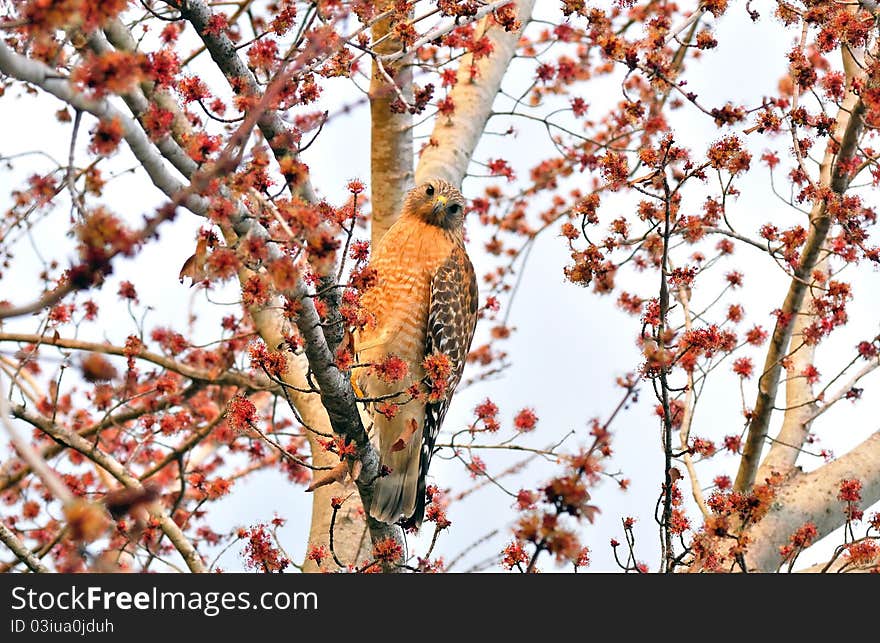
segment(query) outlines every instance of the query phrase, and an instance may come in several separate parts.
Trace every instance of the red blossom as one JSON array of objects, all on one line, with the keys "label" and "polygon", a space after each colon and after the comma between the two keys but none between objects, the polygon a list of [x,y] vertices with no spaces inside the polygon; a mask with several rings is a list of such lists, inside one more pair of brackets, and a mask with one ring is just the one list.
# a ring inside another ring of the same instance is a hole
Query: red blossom
[{"label": "red blossom", "polygon": [[126,299],[132,301],[137,302],[138,299],[136,290],[134,284],[127,280],[121,282],[118,291],[118,296],[123,299]]},{"label": "red blossom", "polygon": [[716,451],[716,447],[712,441],[702,438],[696,437],[692,439],[691,451],[704,457],[711,457]]},{"label": "red blossom", "polygon": [[433,503],[426,508],[425,517],[426,521],[435,523],[438,530],[443,530],[451,526],[451,522],[448,518],[443,508]]},{"label": "red blossom", "polygon": [[407,363],[396,355],[391,354],[387,356],[384,361],[372,367],[372,372],[376,374],[379,378],[386,382],[392,383],[402,380],[408,373],[409,369]]},{"label": "red blossom", "polygon": [[171,128],[174,118],[174,113],[165,109],[152,102],[148,107],[146,112],[140,117],[145,130],[152,140],[157,141],[171,132]]},{"label": "red blossom", "polygon": [[97,55],[88,54],[83,64],[73,70],[71,80],[93,95],[99,97],[109,93],[125,93],[144,77],[144,69],[150,66],[143,54],[116,50]]},{"label": "red blossom", "polygon": [[188,139],[186,143],[186,149],[189,156],[195,161],[199,163],[205,162],[209,157],[220,149],[221,143],[220,137],[209,135],[203,132],[199,132]]},{"label": "red blossom", "polygon": [[200,78],[193,76],[189,76],[181,79],[178,83],[178,90],[182,97],[185,103],[195,102],[201,100],[206,100],[210,97],[210,93],[208,87]]},{"label": "red blossom", "polygon": [[[356,241],[352,243],[350,250],[350,257],[356,262],[361,263],[365,262],[369,258],[370,246],[369,241]],[[359,290],[366,290],[366,288],[356,288]]]},{"label": "red blossom", "polygon": [[878,356],[878,348],[876,344],[872,342],[863,341],[858,344],[857,349],[859,356],[867,360],[873,359]]},{"label": "red blossom", "polygon": [[124,128],[118,117],[111,120],[101,120],[92,132],[92,137],[89,151],[106,156],[115,152],[124,135]]},{"label": "red blossom", "polygon": [[487,398],[473,410],[479,420],[483,420],[495,417],[499,410],[498,408],[491,400]]},{"label": "red blossom", "polygon": [[743,286],[743,275],[736,271],[732,272],[728,273],[725,277],[730,286],[735,288]]},{"label": "red blossom", "polygon": [[814,384],[818,382],[820,375],[819,371],[815,367],[815,366],[811,364],[804,367],[800,374],[800,375],[807,379],[807,383]]},{"label": "red blossom", "polygon": [[252,45],[248,51],[247,57],[251,66],[255,68],[266,72],[271,71],[275,66],[279,55],[278,44],[274,39],[267,38],[263,38]]},{"label": "red blossom", "polygon": [[329,558],[330,554],[326,546],[323,545],[319,546],[313,546],[308,550],[306,558],[315,562],[316,565],[320,567],[322,563],[325,559]]},{"label": "red blossom", "polygon": [[670,518],[670,531],[674,534],[681,534],[690,529],[690,520],[681,509],[676,508],[672,510]]},{"label": "red blossom", "polygon": [[503,556],[502,561],[502,565],[509,570],[514,567],[528,562],[529,558],[522,545],[519,541],[514,541],[504,548],[502,552]]},{"label": "red blossom", "polygon": [[780,547],[780,554],[786,559],[811,545],[818,536],[818,531],[814,523],[807,522],[796,530],[796,532],[790,536],[789,544]]},{"label": "red blossom", "polygon": [[376,407],[376,412],[382,415],[388,419],[393,419],[399,411],[399,406],[396,404],[388,402],[380,402]]},{"label": "red blossom", "polygon": [[838,499],[844,502],[853,503],[857,503],[861,501],[861,494],[862,484],[860,480],[856,479],[845,479],[840,482],[839,487]]},{"label": "red blossom", "polygon": [[490,172],[494,176],[503,176],[509,181],[513,181],[515,177],[514,172],[506,160],[501,159],[488,160],[487,166]]},{"label": "red blossom", "polygon": [[756,346],[761,346],[766,340],[769,334],[762,327],[756,325],[746,333],[746,339],[749,344]]},{"label": "red blossom", "polygon": [[753,364],[751,359],[747,357],[742,357],[734,361],[733,364],[732,371],[744,379],[751,379],[753,372]]},{"label": "red blossom", "polygon": [[[775,153],[767,151],[763,154],[761,158],[765,163],[772,171],[780,161],[779,157]],[[762,236],[766,237],[762,232]]]},{"label": "red blossom", "polygon": [[180,70],[180,61],[177,53],[172,50],[166,49],[162,49],[155,52],[151,52],[147,56],[146,74],[160,87],[169,87],[174,85],[175,79]]},{"label": "red blossom", "polygon": [[742,444],[742,440],[741,436],[729,435],[724,437],[723,443],[726,450],[732,453],[739,453],[741,449]]},{"label": "red blossom", "polygon": [[516,506],[521,511],[533,509],[538,498],[537,492],[521,489],[517,494]]},{"label": "red blossom", "polygon": [[449,117],[453,115],[455,111],[455,106],[454,101],[451,95],[442,99],[437,102],[437,107],[438,111],[442,116]]},{"label": "red blossom", "polygon": [[213,13],[208,20],[204,30],[204,34],[212,36],[219,36],[223,34],[228,30],[229,26],[226,16],[222,13]]},{"label": "red blossom", "polygon": [[590,549],[587,547],[582,547],[579,553],[577,558],[574,563],[575,567],[585,567],[589,566],[590,562]]},{"label": "red blossom", "polygon": [[467,464],[467,468],[472,478],[476,478],[486,474],[486,466],[484,461],[478,456],[472,454],[471,461]]},{"label": "red blossom", "polygon": [[880,553],[880,546],[876,541],[869,539],[865,539],[847,545],[846,550],[846,555],[850,562],[856,565],[860,565],[877,564]]},{"label": "red blossom", "polygon": [[255,405],[247,398],[243,396],[235,396],[227,403],[226,414],[226,421],[235,430],[242,431],[256,423],[257,413]]},{"label": "red blossom", "polygon": [[277,379],[282,378],[288,368],[288,364],[286,355],[279,351],[269,351],[263,342],[257,342],[252,345],[250,351],[250,355],[253,366],[265,371]]},{"label": "red blossom", "polygon": [[538,420],[537,416],[533,410],[528,408],[524,408],[518,413],[514,419],[514,427],[521,432],[528,432],[534,430]]},{"label": "red blossom", "polygon": [[403,549],[400,543],[392,537],[388,537],[375,543],[372,552],[373,558],[377,561],[384,564],[394,564],[403,557]]},{"label": "red blossom", "polygon": [[50,321],[56,324],[66,323],[71,320],[71,315],[74,309],[72,304],[57,304],[50,310],[49,317]]},{"label": "red blossom", "polygon": [[175,393],[178,388],[177,375],[169,373],[161,376],[155,380],[154,386],[157,392],[167,395]]},{"label": "red blossom", "polygon": [[266,573],[280,573],[290,565],[290,561],[284,556],[278,548],[273,545],[272,538],[265,525],[260,524],[244,532],[238,536],[247,539],[244,554],[246,567]]}]

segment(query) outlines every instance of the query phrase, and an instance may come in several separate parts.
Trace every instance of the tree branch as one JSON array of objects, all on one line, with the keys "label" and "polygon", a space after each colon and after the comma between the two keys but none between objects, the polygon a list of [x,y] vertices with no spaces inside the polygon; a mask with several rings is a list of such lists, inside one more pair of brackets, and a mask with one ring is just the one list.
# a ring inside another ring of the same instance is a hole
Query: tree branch
[{"label": "tree branch", "polygon": [[[460,17],[434,28],[412,43],[408,49],[411,51],[416,50],[429,43],[438,39],[459,27],[480,20],[506,4],[510,4],[511,0],[495,0],[478,9],[473,15]],[[400,60],[406,55],[406,51],[401,48],[391,53],[382,56],[383,62],[391,63]],[[525,24],[526,20],[520,15],[520,19]]]},{"label": "tree branch", "polygon": [[[209,24],[214,14],[202,0],[189,0],[185,3],[181,3],[180,10],[182,17],[192,24],[202,40],[211,57],[230,83],[231,87],[237,91],[233,80],[242,81],[248,94],[256,98],[260,97],[262,93],[259,84],[251,71],[239,56],[236,46],[224,32],[210,29]],[[297,150],[288,146],[287,141],[293,140],[288,129],[276,108],[263,109],[257,121],[257,125],[278,161],[286,157],[297,157]],[[312,203],[316,199],[309,177],[305,177],[295,186],[291,186],[294,193]]]},{"label": "tree branch", "polygon": [[846,520],[843,504],[837,498],[840,482],[845,479],[859,479],[862,485],[863,506],[868,506],[880,500],[880,431],[874,433],[848,453],[812,472],[805,474],[798,474],[783,484],[777,492],[771,509],[761,520],[748,530],[750,544],[746,556],[749,569],[771,571],[777,568],[781,560],[779,549],[799,527],[808,522],[814,522],[820,539],[843,524]]},{"label": "tree branch", "polygon": [[[79,452],[84,456],[107,471],[118,481],[127,488],[143,491],[143,486],[139,480],[126,470],[124,466],[110,455],[105,453],[79,435],[61,427],[47,419],[30,413],[21,408],[16,412],[26,417],[28,422],[37,427],[52,438]],[[160,527],[180,554],[190,570],[195,573],[203,573],[207,570],[200,555],[180,528],[165,511],[154,505],[149,507],[150,514],[158,520]]]},{"label": "tree branch", "polygon": [[848,382],[832,395],[823,398],[821,406],[813,409],[808,419],[811,423],[835,404],[846,397],[847,395],[861,379],[877,369],[880,365],[880,357],[875,357],[861,368]]},{"label": "tree branch", "polygon": [[[294,354],[287,352],[288,367],[282,378],[285,383],[300,390],[290,389],[288,393],[303,423],[326,434],[332,431],[330,419],[319,395],[299,392],[311,388],[307,377],[309,362],[303,353]],[[347,502],[337,517],[335,528],[335,548],[343,559],[352,561],[363,560],[370,552],[363,544],[364,521],[359,493]],[[331,511],[331,498],[348,496],[353,490],[348,483],[334,483],[317,488],[314,493],[309,539],[310,546],[318,547],[329,542]],[[277,346],[284,343],[284,336],[289,332],[282,317],[276,314],[275,302],[270,302],[263,308],[251,308],[250,313],[258,332],[267,346]],[[318,435],[311,431],[307,431],[313,463],[318,466],[333,466],[339,463],[337,456],[323,448]],[[320,569],[312,560],[306,560],[303,571],[316,572]]]},{"label": "tree branch", "polygon": [[36,573],[49,573],[50,570],[21,542],[15,534],[0,521],[0,542],[2,542],[12,551],[14,555],[32,571]]},{"label": "tree branch", "polygon": [[[111,426],[121,426],[148,413],[154,413],[168,408],[173,405],[169,399],[164,399],[154,407],[133,409],[108,416],[102,420],[77,432],[81,437],[86,438],[99,432]],[[16,484],[31,472],[30,466],[18,459],[8,459],[0,467],[0,493]],[[43,460],[49,460],[63,451],[66,447],[58,443],[52,443],[41,448],[38,453]],[[12,409],[13,416],[28,420],[16,412],[17,406]],[[182,395],[187,396],[186,390]],[[194,391],[195,387],[188,389]]]},{"label": "tree branch", "polygon": [[[363,463],[361,479],[371,482],[378,476],[378,459],[363,430],[350,383],[339,375],[329,351],[312,299],[304,296],[307,290],[301,281],[292,291],[284,293],[288,298],[302,303],[299,326],[306,343],[307,363],[304,359],[296,368],[304,385],[312,355],[322,359],[323,368],[312,363],[311,368],[322,391],[321,402],[325,403],[339,393],[340,388],[349,390],[346,400],[340,404],[331,403],[336,410],[336,417],[331,413],[328,419],[316,420],[312,426],[329,427],[336,433],[355,440]],[[240,206],[233,220],[235,233],[240,239],[249,234],[265,239],[269,238],[269,232]],[[231,52],[226,49],[228,39],[224,36],[215,42],[214,36],[206,36],[206,44],[214,47],[218,58],[226,51],[227,71],[241,71],[237,65],[243,65],[232,47]],[[378,539],[392,537],[402,541],[400,529],[370,520],[371,534]],[[275,116],[258,114],[257,124],[261,126],[267,139],[273,135],[274,127],[283,127],[277,112],[266,110]],[[315,415],[308,400],[317,400],[316,396],[294,393],[292,398],[302,416]],[[167,147],[162,153],[170,158],[181,158],[174,147],[179,147],[169,136],[158,143]],[[202,217],[206,211],[206,204],[201,197],[190,197],[188,202],[192,211]],[[136,112],[145,108],[144,100],[135,91],[126,96],[131,108]],[[179,163],[179,170],[189,179],[197,168],[191,160],[185,159]],[[277,244],[268,244],[270,262],[280,256]],[[280,327],[282,318],[277,308],[271,311],[276,327]],[[346,414],[354,420],[362,435],[357,435],[355,424],[342,422]],[[170,196],[184,188],[181,184],[173,190],[164,190]],[[329,366],[339,378],[323,372]],[[276,346],[281,342],[272,342],[264,335],[267,345]],[[133,152],[143,162],[137,148],[133,147]],[[313,443],[313,455],[321,450]],[[311,188],[306,184],[308,191],[302,195],[309,197]]]},{"label": "tree branch", "polygon": [[[808,285],[813,283],[812,273],[820,257],[820,253],[831,226],[831,219],[827,212],[827,201],[823,199],[815,201],[810,214],[810,229],[773,333],[758,386],[759,390],[750,422],[746,441],[735,483],[735,489],[745,491],[754,483],[775,402],[785,350],[791,340],[794,319],[802,310]],[[842,195],[849,186],[850,176],[843,168],[857,151],[857,144],[864,127],[865,105],[853,90],[854,73],[864,79],[865,72],[850,63],[851,57],[844,46],[844,65],[847,70],[847,93],[838,111],[832,135],[829,139],[820,172],[820,185],[828,188],[837,196]]]},{"label": "tree branch", "polygon": [[9,437],[10,441],[19,455],[36,475],[51,494],[64,505],[68,505],[73,502],[75,498],[70,490],[56,472],[50,468],[46,462],[27,439],[23,438],[18,432],[10,419],[11,412],[7,398],[0,394],[0,421]]},{"label": "tree branch", "polygon": [[136,351],[108,344],[90,342],[47,335],[19,333],[0,333],[0,342],[7,341],[41,345],[49,345],[63,348],[121,356],[133,356],[179,374],[195,382],[217,385],[231,385],[246,389],[271,390],[276,392],[280,389],[267,378],[259,375],[250,376],[227,370],[215,375],[207,371],[195,368],[159,354],[151,352],[142,347]]},{"label": "tree branch", "polygon": [[[791,355],[791,366],[786,382],[786,410],[783,417],[783,424],[776,439],[772,443],[769,451],[757,472],[756,479],[761,480],[767,477],[774,471],[785,474],[794,467],[809,433],[815,411],[815,394],[808,378],[800,375],[806,367],[814,363],[817,345],[804,342],[803,331],[810,326],[816,317],[813,307],[814,298],[811,291],[806,294],[800,313],[795,319],[789,346],[789,355]],[[828,275],[827,254],[817,265],[813,275],[818,271]]]},{"label": "tree branch", "polygon": [[[121,112],[106,99],[91,99],[76,91],[71,85],[67,78],[59,77],[57,71],[40,62],[32,60],[14,52],[4,42],[0,42],[0,71],[11,77],[34,85],[79,110],[87,112],[100,119],[110,120],[118,119],[123,128],[123,137],[134,155],[143,166],[155,186],[171,199],[186,187],[167,167],[162,156],[155,149],[152,143],[136,122]],[[206,216],[206,204],[204,199],[195,195],[189,195],[182,204],[199,216]]]},{"label": "tree branch", "polygon": [[[455,185],[460,185],[465,176],[472,156],[492,112],[493,103],[516,50],[522,30],[530,20],[535,0],[515,0],[519,18],[522,26],[519,32],[507,32],[497,25],[488,26],[486,34],[493,44],[493,53],[475,63],[476,77],[471,80],[471,68],[474,64],[472,55],[468,54],[462,58],[457,75],[457,83],[450,93],[456,110],[450,117],[438,116],[431,138],[432,142],[423,151],[416,170],[416,184],[430,177],[444,178]],[[487,17],[480,24],[485,28],[489,23]]]}]

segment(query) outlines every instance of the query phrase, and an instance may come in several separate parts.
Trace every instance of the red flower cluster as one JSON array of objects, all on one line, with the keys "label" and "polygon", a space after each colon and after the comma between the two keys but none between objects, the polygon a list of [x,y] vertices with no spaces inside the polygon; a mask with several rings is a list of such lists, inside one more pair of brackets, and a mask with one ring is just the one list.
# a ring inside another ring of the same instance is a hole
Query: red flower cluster
[{"label": "red flower cluster", "polygon": [[529,557],[520,541],[514,541],[505,547],[502,553],[503,557],[501,562],[504,567],[509,570],[516,566],[521,566],[529,561]]},{"label": "red flower cluster", "polygon": [[330,553],[326,546],[323,545],[319,546],[311,546],[306,555],[307,560],[311,560],[315,562],[318,567],[320,567],[325,559],[329,558]]},{"label": "red flower cluster", "polygon": [[253,367],[264,371],[277,379],[281,379],[288,369],[288,364],[287,357],[283,352],[277,351],[269,351],[263,342],[255,342],[251,345],[250,352],[251,363]]},{"label": "red flower cluster", "polygon": [[225,415],[227,423],[235,430],[240,431],[244,431],[257,422],[257,411],[255,405],[247,397],[236,395],[228,402]]},{"label": "red flower cluster", "polygon": [[389,383],[397,382],[403,380],[407,375],[409,371],[408,364],[402,359],[395,355],[391,354],[386,357],[382,362],[371,367],[372,372],[382,380]]},{"label": "red flower cluster", "polygon": [[784,560],[790,560],[794,556],[811,545],[818,536],[818,532],[815,524],[811,522],[807,522],[799,528],[791,535],[789,544],[781,546],[779,549],[780,553]]},{"label": "red flower cluster", "polygon": [[83,64],[75,68],[71,75],[71,80],[79,86],[96,97],[100,97],[109,94],[118,94],[127,92],[137,83],[143,79],[145,70],[149,70],[151,66],[144,54],[119,51],[112,51],[99,55],[89,54]]},{"label": "red flower cluster", "polygon": [[857,508],[862,499],[861,495],[862,483],[859,479],[845,479],[840,482],[839,489],[838,500],[845,503],[845,513],[849,521],[860,520],[863,516],[863,511]]},{"label": "red flower cluster", "polygon": [[[290,561],[281,553],[280,549],[272,545],[272,539],[265,525],[260,524],[244,532],[248,540],[244,552],[246,566],[253,569],[262,571],[266,573],[281,572],[290,565]],[[272,523],[277,526],[277,518]]]},{"label": "red flower cluster", "polygon": [[393,538],[389,537],[374,544],[372,551],[372,555],[375,560],[384,564],[393,564],[399,561],[403,555],[403,549],[400,543]]},{"label": "red flower cluster", "polygon": [[101,120],[92,132],[92,137],[89,149],[93,152],[105,156],[107,156],[115,152],[124,135],[124,130],[121,122],[117,119],[111,120]]},{"label": "red flower cluster", "polygon": [[514,419],[514,427],[521,432],[530,432],[536,427],[538,418],[534,411],[529,408],[525,408],[518,413]]},{"label": "red flower cluster", "polygon": [[753,364],[751,359],[747,357],[737,358],[733,363],[732,370],[743,379],[751,379],[753,372]]},{"label": "red flower cluster", "polygon": [[485,430],[492,432],[496,432],[501,426],[497,420],[498,408],[489,398],[477,406],[474,410],[478,422],[482,422]]}]

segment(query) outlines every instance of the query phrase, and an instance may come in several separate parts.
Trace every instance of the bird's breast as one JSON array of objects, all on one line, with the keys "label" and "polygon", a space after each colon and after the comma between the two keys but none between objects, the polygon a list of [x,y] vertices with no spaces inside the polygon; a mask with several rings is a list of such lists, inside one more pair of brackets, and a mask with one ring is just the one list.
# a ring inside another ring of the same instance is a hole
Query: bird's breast
[{"label": "bird's breast", "polygon": [[375,317],[376,325],[361,332],[357,343],[372,353],[366,361],[374,361],[389,353],[394,353],[414,366],[423,360],[431,291],[431,282],[434,275],[452,251],[453,243],[446,231],[413,218],[401,218],[389,230],[376,249],[370,265],[377,271],[377,284],[363,295],[362,306]]}]

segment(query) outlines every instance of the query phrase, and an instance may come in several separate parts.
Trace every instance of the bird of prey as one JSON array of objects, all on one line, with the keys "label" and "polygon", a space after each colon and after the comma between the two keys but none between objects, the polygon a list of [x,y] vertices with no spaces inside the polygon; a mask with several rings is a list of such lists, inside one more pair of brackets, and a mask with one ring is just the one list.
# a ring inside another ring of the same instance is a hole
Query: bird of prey
[{"label": "bird of prey", "polygon": [[[370,264],[377,272],[377,283],[363,294],[362,305],[376,322],[354,335],[354,349],[361,364],[380,364],[393,355],[406,363],[407,374],[401,381],[389,381],[376,373],[375,369],[359,369],[355,382],[368,399],[389,396],[416,386],[423,392],[414,399],[408,393],[390,400],[400,405],[393,417],[373,411],[373,436],[377,437],[381,462],[390,472],[375,482],[369,514],[379,521],[418,528],[424,518],[426,477],[436,439],[454,390],[459,382],[474,333],[478,309],[478,291],[474,270],[464,246],[465,199],[453,185],[441,179],[431,179],[412,189],[406,196],[401,215],[373,250]],[[431,373],[445,373],[445,381],[433,381]],[[434,367],[425,370],[426,358],[434,359]]]}]

